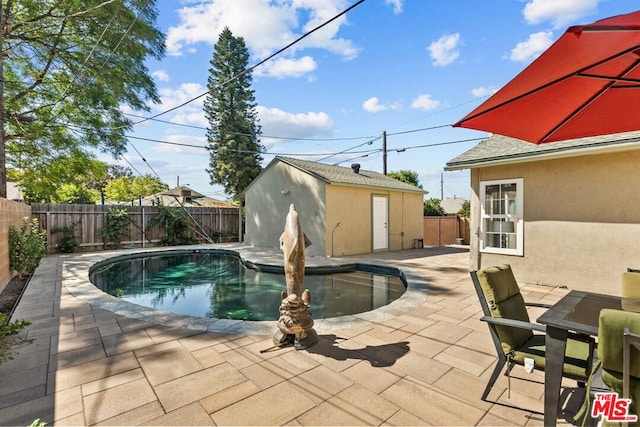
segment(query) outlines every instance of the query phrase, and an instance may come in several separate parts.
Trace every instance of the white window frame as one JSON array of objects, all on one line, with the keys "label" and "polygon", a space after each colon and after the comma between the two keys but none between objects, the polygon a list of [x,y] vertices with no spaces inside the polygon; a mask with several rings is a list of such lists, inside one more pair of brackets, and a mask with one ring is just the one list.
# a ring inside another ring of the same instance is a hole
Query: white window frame
[{"label": "white window frame", "polygon": [[[485,253],[490,253],[510,255],[523,256],[524,252],[523,248],[524,238],[523,203],[523,195],[524,191],[522,178],[514,178],[509,179],[486,181],[481,181],[479,191],[480,207],[479,232],[479,251]],[[515,209],[509,205],[509,198],[504,198],[504,204],[503,213],[494,213],[486,211],[487,204],[486,195],[486,190],[490,185],[516,184]],[[487,230],[487,222],[494,219],[498,223],[514,223],[513,230],[502,230],[491,231]],[[492,246],[488,243],[498,237],[502,242],[515,233],[515,238],[516,248]]]}]

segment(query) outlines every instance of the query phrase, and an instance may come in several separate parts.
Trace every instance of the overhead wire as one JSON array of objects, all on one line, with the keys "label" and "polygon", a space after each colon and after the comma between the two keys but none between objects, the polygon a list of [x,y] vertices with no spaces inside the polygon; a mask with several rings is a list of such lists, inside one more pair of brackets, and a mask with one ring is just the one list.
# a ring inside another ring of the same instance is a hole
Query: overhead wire
[{"label": "overhead wire", "polygon": [[[149,4],[151,0],[147,0],[143,6],[139,10],[134,19],[125,32],[121,37],[116,45],[109,53],[98,68],[102,70],[107,63],[131,31],[133,27]],[[88,61],[95,51],[115,19],[116,14],[114,13],[107,25],[83,62],[80,67],[81,69],[85,67]],[[70,89],[78,78],[79,73],[75,73],[75,75],[58,100],[51,105],[52,110],[63,100]],[[109,0],[77,14],[80,15],[99,8],[115,0]],[[60,112],[56,113],[47,121],[49,122],[53,121],[59,116]]]},{"label": "overhead wire", "polygon": [[[225,86],[243,75],[252,71],[256,68],[262,65],[281,53],[293,46],[308,36],[339,18],[347,13],[365,1],[366,0],[359,0],[349,7],[323,23],[305,33],[290,43],[270,55],[256,64],[231,77],[219,85],[221,86]],[[134,123],[133,124],[134,126],[176,110],[185,106],[208,94],[209,90],[180,104],[169,109]]]}]

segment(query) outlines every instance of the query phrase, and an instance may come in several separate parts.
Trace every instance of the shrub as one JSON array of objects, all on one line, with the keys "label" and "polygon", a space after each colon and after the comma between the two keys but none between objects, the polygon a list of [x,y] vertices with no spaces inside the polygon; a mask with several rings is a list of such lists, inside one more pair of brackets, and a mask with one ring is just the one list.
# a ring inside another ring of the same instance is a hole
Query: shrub
[{"label": "shrub", "polygon": [[120,247],[125,228],[129,220],[127,209],[110,208],[107,214],[106,225],[101,231],[101,236],[103,239],[105,246],[108,246],[116,248]]},{"label": "shrub", "polygon": [[34,269],[38,266],[39,258],[46,252],[46,230],[41,230],[37,218],[33,218],[30,222],[26,216],[23,220],[23,224],[19,229],[12,225],[9,228],[9,257],[10,269],[16,271],[20,278],[26,272]]},{"label": "shrub", "polygon": [[58,242],[57,246],[58,250],[62,253],[72,253],[76,250],[79,245],[75,233],[75,223],[67,226],[62,227],[58,227],[51,230],[51,233],[62,233],[62,236]]},{"label": "shrub", "polygon": [[8,322],[6,316],[2,313],[0,313],[0,363],[11,360],[11,357],[8,353],[9,348],[18,341],[15,336],[19,331],[30,324],[28,321],[20,320],[12,322]]},{"label": "shrub", "polygon": [[161,238],[160,243],[166,246],[194,244],[195,240],[188,235],[189,227],[189,221],[186,213],[180,208],[172,208],[161,205],[158,205],[159,211],[157,215],[153,217],[149,223],[149,229],[159,224],[161,224],[164,228],[165,236]]}]

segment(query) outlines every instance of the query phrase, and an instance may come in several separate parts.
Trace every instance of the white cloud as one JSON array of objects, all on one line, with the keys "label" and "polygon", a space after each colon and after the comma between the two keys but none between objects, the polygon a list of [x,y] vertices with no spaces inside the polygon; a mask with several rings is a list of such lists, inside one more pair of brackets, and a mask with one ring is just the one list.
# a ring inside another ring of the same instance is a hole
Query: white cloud
[{"label": "white cloud", "polygon": [[459,54],[458,47],[460,43],[460,36],[459,32],[454,34],[444,35],[437,40],[431,43],[428,48],[431,57],[435,66],[442,66],[450,64],[458,58]]},{"label": "white cloud", "polygon": [[256,68],[255,75],[258,76],[267,76],[279,78],[290,77],[301,77],[315,70],[317,65],[314,59],[309,56],[305,56],[298,59],[290,59],[286,58],[276,59],[267,62],[262,67]]},{"label": "white cloud", "polygon": [[475,97],[484,97],[492,94],[496,92],[497,92],[497,88],[493,87],[495,86],[492,86],[488,87],[480,87],[472,89],[471,92]]},{"label": "white cloud", "polygon": [[259,123],[262,127],[262,134],[268,136],[261,138],[263,144],[271,144],[282,141],[279,139],[268,139],[269,135],[292,138],[309,138],[330,133],[333,129],[333,122],[328,114],[321,112],[293,113],[287,112],[277,108],[270,108],[259,105],[256,109],[259,120]]},{"label": "white cloud", "polygon": [[403,9],[403,0],[385,0],[385,4],[392,5],[394,10],[394,14],[397,14],[402,13]]},{"label": "white cloud", "polygon": [[555,28],[560,28],[576,21],[581,18],[597,11],[598,0],[530,0],[525,6],[523,10],[523,15],[527,23],[535,25],[550,20]]},{"label": "white cloud", "polygon": [[411,107],[415,109],[432,110],[438,108],[441,104],[441,102],[431,98],[431,95],[427,94],[421,94],[412,101]]},{"label": "white cloud", "polygon": [[380,100],[376,97],[372,97],[363,102],[362,107],[365,111],[372,113],[376,113],[381,111],[390,110],[397,110],[401,109],[401,105],[398,101],[390,104],[380,104]]},{"label": "white cloud", "polygon": [[[177,11],[181,24],[169,28],[166,41],[168,55],[178,56],[190,51],[200,42],[213,46],[224,28],[229,27],[233,34],[243,38],[251,54],[258,59],[264,58],[295,40],[303,34],[332,18],[348,6],[346,0],[294,0],[273,2],[269,0],[218,0],[186,5]],[[338,37],[338,33],[343,25],[347,24],[346,16],[342,16],[320,30],[313,33],[286,51],[293,62],[301,60],[295,58],[296,53],[306,48],[314,48],[323,49],[347,59],[354,59],[360,51],[350,40]],[[303,64],[308,66],[308,60],[304,60]],[[269,71],[264,75],[273,75]],[[245,13],[249,9],[253,13]],[[290,71],[285,67],[283,71]]]},{"label": "white cloud", "polygon": [[170,77],[166,70],[162,69],[158,70],[151,73],[152,77],[161,82],[168,82],[170,79]]},{"label": "white cloud", "polygon": [[550,31],[545,31],[539,32],[530,35],[527,41],[519,42],[511,51],[510,59],[513,61],[522,62],[526,62],[537,57],[553,43],[552,34]]},{"label": "white cloud", "polygon": [[193,99],[199,97],[193,101],[177,110],[177,114],[171,117],[171,121],[183,124],[190,124],[204,126],[208,124],[204,116],[203,108],[204,96],[198,97],[207,91],[206,87],[196,83],[184,83],[176,88],[165,87],[158,90],[162,103],[154,106],[157,111],[166,111]]}]

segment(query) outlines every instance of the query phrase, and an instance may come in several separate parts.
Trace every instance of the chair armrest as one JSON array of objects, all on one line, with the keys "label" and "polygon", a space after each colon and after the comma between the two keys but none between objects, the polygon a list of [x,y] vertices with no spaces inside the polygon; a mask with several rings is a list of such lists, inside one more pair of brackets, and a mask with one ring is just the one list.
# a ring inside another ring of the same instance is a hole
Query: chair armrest
[{"label": "chair armrest", "polygon": [[484,316],[479,319],[492,324],[506,326],[515,327],[523,329],[533,330],[543,332],[547,331],[544,325],[523,321],[511,319],[503,318],[497,318],[488,316]]},{"label": "chair armrest", "polygon": [[630,382],[630,376],[631,346],[635,347],[636,349],[640,349],[640,334],[632,333],[629,329],[625,327],[623,334],[623,398],[628,398],[630,393],[629,394]]}]

